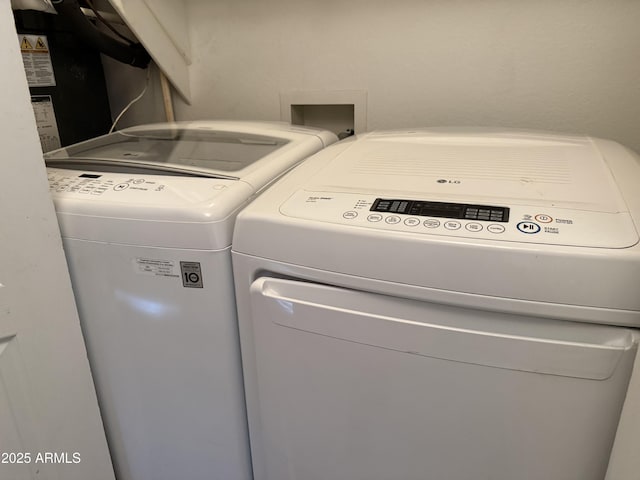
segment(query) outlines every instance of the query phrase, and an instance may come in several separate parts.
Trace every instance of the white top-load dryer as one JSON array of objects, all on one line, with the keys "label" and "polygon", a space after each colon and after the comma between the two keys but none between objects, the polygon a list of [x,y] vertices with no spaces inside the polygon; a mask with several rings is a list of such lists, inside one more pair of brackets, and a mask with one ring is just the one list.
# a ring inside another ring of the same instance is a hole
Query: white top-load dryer
[{"label": "white top-load dryer", "polygon": [[232,250],[255,480],[379,480],[388,479],[603,480],[636,354],[640,321],[640,250],[637,226],[640,222],[640,167],[636,156],[616,143],[585,137],[514,131],[431,129],[366,134],[331,146],[297,167],[238,216]]},{"label": "white top-load dryer", "polygon": [[56,208],[90,362],[118,480],[163,480],[189,479],[249,480],[251,475],[230,254],[231,239],[236,213],[277,177],[308,156],[337,140],[333,133],[281,124],[212,121],[177,124],[160,124],[131,128],[52,152],[46,156],[51,191]]}]

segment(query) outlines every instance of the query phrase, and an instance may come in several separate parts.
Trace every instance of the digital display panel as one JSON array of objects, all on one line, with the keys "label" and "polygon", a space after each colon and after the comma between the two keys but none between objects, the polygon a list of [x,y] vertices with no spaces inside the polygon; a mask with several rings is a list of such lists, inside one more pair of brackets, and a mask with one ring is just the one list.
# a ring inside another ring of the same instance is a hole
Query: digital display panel
[{"label": "digital display panel", "polygon": [[378,212],[394,213],[421,216],[475,220],[497,222],[508,222],[509,218],[509,208],[505,207],[482,205],[410,200],[392,199],[387,199],[377,198],[370,210]]}]

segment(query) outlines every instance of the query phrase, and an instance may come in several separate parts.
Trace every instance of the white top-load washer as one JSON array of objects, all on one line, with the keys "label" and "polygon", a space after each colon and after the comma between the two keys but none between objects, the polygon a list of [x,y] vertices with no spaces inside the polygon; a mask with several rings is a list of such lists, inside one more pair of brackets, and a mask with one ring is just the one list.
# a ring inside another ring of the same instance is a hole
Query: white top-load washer
[{"label": "white top-load washer", "polygon": [[56,208],[90,362],[118,480],[232,479],[249,480],[251,475],[230,254],[231,238],[236,214],[273,180],[308,156],[337,140],[333,133],[281,124],[217,121],[150,125],[131,128],[55,151],[46,156],[50,186]]},{"label": "white top-load washer", "polygon": [[232,251],[255,480],[375,480],[390,479],[603,480],[636,354],[640,321],[640,250],[637,226],[640,221],[640,167],[636,156],[616,143],[585,137],[519,131],[430,129],[366,134],[328,147],[297,167],[238,216]]}]

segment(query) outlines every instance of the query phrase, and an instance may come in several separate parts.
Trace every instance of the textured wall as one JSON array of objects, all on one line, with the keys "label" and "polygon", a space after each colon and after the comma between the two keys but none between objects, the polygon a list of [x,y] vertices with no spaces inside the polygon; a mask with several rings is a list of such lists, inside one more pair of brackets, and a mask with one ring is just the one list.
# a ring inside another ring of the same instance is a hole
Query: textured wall
[{"label": "textured wall", "polygon": [[635,135],[640,119],[640,2],[628,0],[529,0],[353,0],[349,2],[306,0],[187,0],[193,63],[190,68],[193,102],[190,107],[176,100],[178,119],[219,118],[280,119],[279,93],[294,90],[366,90],[368,95],[368,129],[437,125],[477,125],[521,127],[583,133],[615,139],[640,152],[640,136]]}]

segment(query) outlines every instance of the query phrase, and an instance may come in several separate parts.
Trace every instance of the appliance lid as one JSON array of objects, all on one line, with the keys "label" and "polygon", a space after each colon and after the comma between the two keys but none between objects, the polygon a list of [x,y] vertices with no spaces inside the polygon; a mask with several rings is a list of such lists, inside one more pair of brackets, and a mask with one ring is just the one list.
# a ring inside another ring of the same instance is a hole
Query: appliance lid
[{"label": "appliance lid", "polygon": [[406,132],[383,132],[366,135],[342,152],[311,180],[308,190],[375,193],[381,196],[426,198],[435,201],[445,201],[549,207],[596,212],[615,213],[627,210],[608,165],[590,137],[565,136],[517,131],[434,129]]},{"label": "appliance lid", "polygon": [[405,132],[383,132],[367,134],[319,153],[312,173],[304,180],[297,182],[296,192],[280,205],[280,213],[286,216],[361,228],[448,238],[601,248],[627,248],[637,244],[639,237],[627,201],[616,179],[638,176],[637,163],[620,161],[624,154],[609,149],[600,141],[591,138],[532,132],[486,130],[430,129]]},{"label": "appliance lid", "polygon": [[270,135],[227,130],[196,128],[174,124],[165,124],[161,126],[152,126],[126,129],[51,152],[45,158],[48,166],[60,168],[137,173],[181,175],[232,179],[239,179],[247,168],[259,160],[277,151],[289,143],[289,139]]}]

